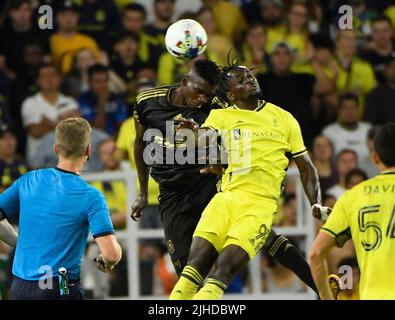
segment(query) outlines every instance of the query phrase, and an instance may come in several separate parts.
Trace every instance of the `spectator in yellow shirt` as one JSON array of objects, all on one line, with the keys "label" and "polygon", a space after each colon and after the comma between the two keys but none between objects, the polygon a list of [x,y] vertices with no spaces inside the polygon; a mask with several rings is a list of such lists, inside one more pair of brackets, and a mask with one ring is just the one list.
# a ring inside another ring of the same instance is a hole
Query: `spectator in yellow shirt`
[{"label": "spectator in yellow shirt", "polygon": [[233,4],[226,1],[220,0],[203,0],[204,5],[209,8],[213,11],[215,21],[218,27],[219,33],[225,36],[229,39],[236,45],[241,39],[243,33],[247,28],[247,24],[241,11],[237,6]]},{"label": "spectator in yellow shirt", "polygon": [[232,46],[232,42],[226,37],[218,32],[218,28],[214,16],[213,12],[210,8],[204,7],[196,14],[197,21],[201,23],[205,30],[208,36],[207,51],[216,56],[217,60],[216,61],[218,64],[223,66],[227,64],[227,60],[228,54]]},{"label": "spectator in yellow shirt", "polygon": [[264,73],[268,70],[268,67],[270,58],[265,49],[266,35],[266,31],[263,25],[259,23],[254,23],[249,25],[248,29],[241,44],[240,52],[242,57],[243,65],[253,69],[251,70],[253,74]]},{"label": "spectator in yellow shirt", "polygon": [[79,15],[77,6],[70,2],[63,2],[58,5],[56,13],[56,17],[58,28],[58,32],[54,34],[50,37],[50,49],[53,62],[62,72],[64,74],[68,73],[72,66],[72,61],[74,53],[83,48],[88,48],[94,53],[97,59],[99,58],[99,49],[95,41],[91,37],[78,33],[77,31]]},{"label": "spectator in yellow shirt", "polygon": [[[110,211],[112,223],[116,229],[124,229],[126,225],[126,221],[128,209],[127,194],[126,185],[124,181],[101,181],[99,182],[93,182],[92,185],[93,186],[104,194]],[[120,170],[120,162],[113,156],[116,149],[116,143],[111,137],[100,142],[98,148],[100,160],[105,171],[108,172]]]},{"label": "spectator in yellow shirt", "polygon": [[284,21],[285,13],[283,4],[282,0],[261,0],[259,4],[260,4],[261,15],[265,26],[267,31],[267,39],[265,45],[266,51],[271,53],[277,43],[280,42],[283,37],[285,30],[285,25]]},{"label": "spectator in yellow shirt", "polygon": [[339,30],[336,37],[336,58],[339,69],[339,73],[336,84],[338,91],[351,91],[359,95],[363,101],[360,104],[360,109],[361,115],[363,110],[362,108],[365,95],[368,93],[377,85],[373,69],[369,63],[361,59],[356,56],[357,42],[355,30]]}]

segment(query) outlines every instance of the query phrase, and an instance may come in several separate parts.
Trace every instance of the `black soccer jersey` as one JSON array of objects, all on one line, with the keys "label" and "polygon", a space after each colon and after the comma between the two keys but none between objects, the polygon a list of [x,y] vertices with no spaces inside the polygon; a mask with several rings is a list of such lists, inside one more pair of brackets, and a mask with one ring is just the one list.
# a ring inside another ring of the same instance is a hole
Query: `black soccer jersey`
[{"label": "black soccer jersey", "polygon": [[[216,183],[216,177],[213,175],[208,175],[200,174],[199,170],[207,165],[197,163],[205,156],[195,150],[192,154],[187,154],[187,150],[184,139],[175,135],[174,128],[178,123],[178,120],[182,118],[193,118],[200,126],[208,116],[211,108],[209,105],[198,108],[194,107],[179,107],[172,105],[169,99],[171,91],[177,88],[174,86],[163,86],[141,93],[137,98],[134,115],[138,122],[146,128],[144,140],[147,142],[147,148],[144,155],[145,162],[151,167],[151,175],[159,184],[161,192],[166,191],[175,192],[183,194],[198,190],[202,191],[199,186],[211,185]],[[180,163],[180,159],[188,162],[186,163]]]}]

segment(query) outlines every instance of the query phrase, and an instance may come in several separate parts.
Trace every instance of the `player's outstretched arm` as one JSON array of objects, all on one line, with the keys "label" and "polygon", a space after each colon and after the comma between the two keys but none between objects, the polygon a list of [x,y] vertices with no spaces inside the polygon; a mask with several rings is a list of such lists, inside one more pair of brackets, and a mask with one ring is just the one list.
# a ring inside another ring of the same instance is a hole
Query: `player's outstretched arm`
[{"label": "player's outstretched arm", "polygon": [[4,241],[7,244],[12,247],[16,247],[18,236],[17,232],[14,229],[5,219],[5,218],[1,212],[0,213],[0,240]]},{"label": "player's outstretched arm", "polygon": [[135,119],[136,136],[134,143],[134,155],[137,171],[140,188],[140,194],[132,206],[131,218],[136,221],[140,218],[142,214],[142,210],[148,205],[148,191],[149,171],[149,167],[145,162],[143,157],[145,145],[143,138],[146,128],[142,125]]},{"label": "player's outstretched arm", "polygon": [[312,207],[314,217],[321,220],[326,220],[327,216],[331,210],[330,208],[322,207],[322,199],[318,173],[311,160],[308,154],[306,153],[302,155],[295,158],[294,159],[300,173],[300,177],[306,194]]}]

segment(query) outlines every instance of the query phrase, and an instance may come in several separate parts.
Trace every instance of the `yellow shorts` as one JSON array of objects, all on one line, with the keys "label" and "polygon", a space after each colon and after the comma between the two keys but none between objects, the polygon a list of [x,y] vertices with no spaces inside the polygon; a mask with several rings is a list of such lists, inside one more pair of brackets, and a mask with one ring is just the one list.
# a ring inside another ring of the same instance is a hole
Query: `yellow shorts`
[{"label": "yellow shorts", "polygon": [[277,202],[273,200],[245,192],[237,191],[229,191],[216,194],[204,211],[193,236],[203,238],[210,242],[219,253],[226,247],[232,244],[243,248],[248,254],[250,259],[253,259],[265,243],[270,232],[274,216],[278,209]]}]

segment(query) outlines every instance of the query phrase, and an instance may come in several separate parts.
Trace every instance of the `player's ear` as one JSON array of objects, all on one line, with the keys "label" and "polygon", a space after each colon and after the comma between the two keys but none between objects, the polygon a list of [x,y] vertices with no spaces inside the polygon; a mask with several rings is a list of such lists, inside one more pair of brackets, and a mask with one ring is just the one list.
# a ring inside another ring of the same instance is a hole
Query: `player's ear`
[{"label": "player's ear", "polygon": [[87,144],[89,145],[87,146],[85,154],[88,158],[89,159],[91,152],[91,144]]},{"label": "player's ear", "polygon": [[381,161],[376,151],[373,149],[371,152],[371,158],[374,164],[378,165],[382,162]]},{"label": "player's ear", "polygon": [[227,92],[226,95],[228,99],[228,100],[233,102],[235,98],[233,94],[231,92]]},{"label": "player's ear", "polygon": [[57,155],[59,155],[59,148],[57,144],[54,144],[53,147],[54,153]]}]

